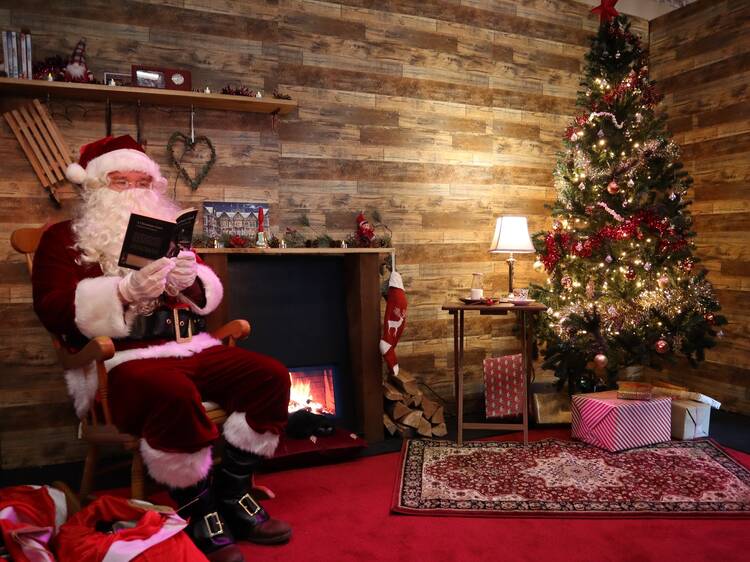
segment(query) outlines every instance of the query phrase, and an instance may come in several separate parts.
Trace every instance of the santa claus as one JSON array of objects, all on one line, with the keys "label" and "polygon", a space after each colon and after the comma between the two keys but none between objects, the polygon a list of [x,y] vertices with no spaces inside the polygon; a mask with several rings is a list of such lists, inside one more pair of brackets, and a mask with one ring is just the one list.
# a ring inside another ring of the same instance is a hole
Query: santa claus
[{"label": "santa claus", "polygon": [[[158,166],[130,136],[109,137],[82,147],[79,162],[67,168],[68,179],[83,186],[83,201],[76,219],[52,225],[44,232],[34,259],[33,282],[34,308],[44,325],[74,351],[96,336],[110,336],[115,343],[116,353],[106,364],[109,372],[109,398],[113,420],[121,431],[140,436],[140,450],[152,479],[167,485],[179,508],[178,513],[190,521],[187,531],[196,544],[211,560],[243,560],[234,539],[265,543],[287,542],[292,532],[288,524],[270,517],[250,494],[249,480],[263,458],[273,455],[287,419],[290,382],[288,369],[273,358],[236,347],[227,347],[204,331],[202,318],[218,307],[224,293],[218,277],[190,251],[182,250],[177,257],[159,259],[139,270],[121,269],[117,263],[130,213],[175,218],[179,208],[163,194],[167,183]],[[79,417],[86,413],[96,391],[97,378],[93,369],[82,373],[68,373],[66,377]],[[202,400],[215,401],[230,414],[222,429],[226,443],[222,461],[211,478],[211,445],[220,435],[200,404]],[[181,325],[192,324],[192,336],[186,336],[175,320]]]}]

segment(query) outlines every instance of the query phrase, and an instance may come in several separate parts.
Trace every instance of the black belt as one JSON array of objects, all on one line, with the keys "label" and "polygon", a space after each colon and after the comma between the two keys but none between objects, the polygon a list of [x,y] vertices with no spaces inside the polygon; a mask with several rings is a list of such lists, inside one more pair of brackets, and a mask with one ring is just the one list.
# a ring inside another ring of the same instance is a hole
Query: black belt
[{"label": "black belt", "polygon": [[[191,340],[192,335],[205,331],[206,324],[204,318],[194,313],[189,308],[159,308],[149,315],[136,317],[128,338],[136,340],[161,339],[171,339],[179,342]],[[179,329],[176,336],[175,324]]]}]

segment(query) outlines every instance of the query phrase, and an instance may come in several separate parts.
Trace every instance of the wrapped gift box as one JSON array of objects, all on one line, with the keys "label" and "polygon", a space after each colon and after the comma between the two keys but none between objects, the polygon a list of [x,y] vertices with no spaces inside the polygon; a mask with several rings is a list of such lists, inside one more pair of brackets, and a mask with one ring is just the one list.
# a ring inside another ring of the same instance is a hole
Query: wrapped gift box
[{"label": "wrapped gift box", "polygon": [[671,428],[671,400],[667,398],[657,398],[650,400],[623,400],[617,398],[617,390],[597,393],[573,395],[571,404],[572,426],[572,436],[585,442],[595,445],[612,452],[663,442],[670,440]]},{"label": "wrapped gift box", "polygon": [[711,407],[707,404],[690,400],[672,400],[671,409],[671,434],[673,438],[683,440],[693,439],[703,437],[707,437],[709,433],[710,413]]},{"label": "wrapped gift box", "polygon": [[486,416],[489,418],[496,417],[517,416],[522,415],[525,392],[523,361],[521,353],[502,357],[484,359],[484,371]]}]

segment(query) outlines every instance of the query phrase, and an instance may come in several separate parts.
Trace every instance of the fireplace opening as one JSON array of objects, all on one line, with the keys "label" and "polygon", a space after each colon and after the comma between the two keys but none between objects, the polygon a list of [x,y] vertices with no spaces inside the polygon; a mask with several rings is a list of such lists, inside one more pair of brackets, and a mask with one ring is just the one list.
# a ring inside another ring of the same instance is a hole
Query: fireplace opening
[{"label": "fireplace opening", "polygon": [[328,365],[326,366],[300,367],[290,369],[291,389],[288,409],[289,413],[301,410],[306,410],[316,414],[337,417],[336,406],[336,384],[335,367]]}]

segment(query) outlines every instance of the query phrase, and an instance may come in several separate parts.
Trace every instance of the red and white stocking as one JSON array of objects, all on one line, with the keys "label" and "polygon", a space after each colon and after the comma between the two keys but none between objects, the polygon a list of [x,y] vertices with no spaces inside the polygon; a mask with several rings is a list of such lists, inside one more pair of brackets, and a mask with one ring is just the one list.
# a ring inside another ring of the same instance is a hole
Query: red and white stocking
[{"label": "red and white stocking", "polygon": [[383,334],[379,345],[380,351],[393,374],[398,374],[399,369],[398,362],[395,352],[395,348],[404,330],[406,318],[407,302],[402,277],[397,271],[391,272],[383,329]]}]

